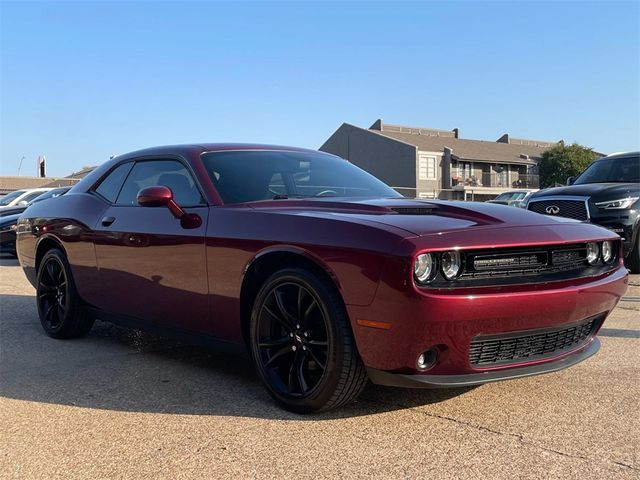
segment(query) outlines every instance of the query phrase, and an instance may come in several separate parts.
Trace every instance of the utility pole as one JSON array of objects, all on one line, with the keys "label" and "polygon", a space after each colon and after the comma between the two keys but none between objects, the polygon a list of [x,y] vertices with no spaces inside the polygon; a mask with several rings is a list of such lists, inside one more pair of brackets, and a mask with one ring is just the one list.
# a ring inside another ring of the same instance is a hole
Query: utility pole
[{"label": "utility pole", "polygon": [[18,176],[20,176],[21,166],[22,168],[23,161],[25,158],[25,156],[22,156],[19,163],[18,172]]}]

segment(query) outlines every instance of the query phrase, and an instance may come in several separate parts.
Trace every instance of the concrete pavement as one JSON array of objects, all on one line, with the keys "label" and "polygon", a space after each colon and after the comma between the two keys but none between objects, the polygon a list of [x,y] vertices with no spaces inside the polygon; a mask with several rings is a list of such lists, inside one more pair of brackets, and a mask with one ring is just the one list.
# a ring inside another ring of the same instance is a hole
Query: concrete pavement
[{"label": "concrete pavement", "polygon": [[640,478],[640,279],[635,275],[627,297],[605,323],[601,336],[602,350],[594,357],[570,369],[547,375],[459,390],[418,391],[368,386],[359,401],[338,411],[316,416],[297,416],[278,409],[260,385],[247,358],[224,355],[99,322],[86,339],[60,342],[47,337],[39,326],[32,289],[14,260],[0,260],[0,478],[185,478],[290,477],[401,478],[427,476],[447,478]]}]

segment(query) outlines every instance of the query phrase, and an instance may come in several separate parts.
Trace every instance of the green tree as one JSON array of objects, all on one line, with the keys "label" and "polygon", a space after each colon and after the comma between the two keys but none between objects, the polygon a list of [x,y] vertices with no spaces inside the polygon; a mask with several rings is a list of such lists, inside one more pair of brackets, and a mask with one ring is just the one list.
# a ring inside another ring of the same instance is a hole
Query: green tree
[{"label": "green tree", "polygon": [[540,186],[543,188],[553,186],[557,183],[565,185],[568,176],[575,176],[582,172],[588,165],[599,156],[591,149],[575,143],[571,145],[565,145],[562,141],[543,153],[542,158],[539,164]]}]

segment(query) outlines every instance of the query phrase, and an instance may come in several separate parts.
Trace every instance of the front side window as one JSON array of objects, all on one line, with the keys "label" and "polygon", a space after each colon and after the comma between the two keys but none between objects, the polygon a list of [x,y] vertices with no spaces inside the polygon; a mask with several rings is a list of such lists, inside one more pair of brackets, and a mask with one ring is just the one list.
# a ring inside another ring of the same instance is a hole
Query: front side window
[{"label": "front side window", "polygon": [[599,160],[593,163],[575,180],[574,184],[602,183],[606,182],[625,183],[627,182],[632,183],[640,182],[640,157],[636,156],[606,159]]},{"label": "front side window", "polygon": [[201,157],[212,181],[225,204],[241,203],[283,197],[400,197],[401,195],[373,176],[345,160],[329,155],[318,153],[279,151],[230,151],[206,153]]},{"label": "front side window", "polygon": [[175,160],[154,160],[152,161],[140,161],[135,164],[128,176],[116,200],[116,205],[138,205],[137,198],[139,191],[146,187],[163,185],[171,189],[175,201],[182,207],[196,206],[205,203],[190,173],[183,164]]}]

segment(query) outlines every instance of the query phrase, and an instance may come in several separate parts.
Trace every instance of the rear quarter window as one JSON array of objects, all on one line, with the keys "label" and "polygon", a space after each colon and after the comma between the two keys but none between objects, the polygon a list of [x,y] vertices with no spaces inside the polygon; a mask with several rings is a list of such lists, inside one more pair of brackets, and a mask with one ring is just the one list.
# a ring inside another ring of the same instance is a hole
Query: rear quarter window
[{"label": "rear quarter window", "polygon": [[133,165],[133,162],[129,162],[118,166],[107,175],[98,185],[94,190],[97,194],[106,200],[111,203],[115,203],[119,193],[126,178]]}]

